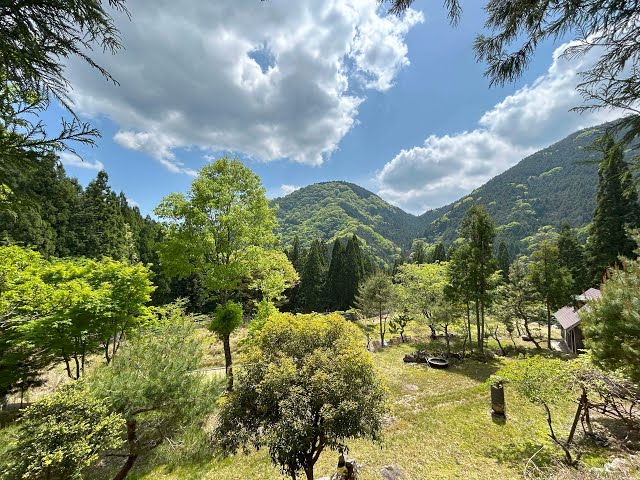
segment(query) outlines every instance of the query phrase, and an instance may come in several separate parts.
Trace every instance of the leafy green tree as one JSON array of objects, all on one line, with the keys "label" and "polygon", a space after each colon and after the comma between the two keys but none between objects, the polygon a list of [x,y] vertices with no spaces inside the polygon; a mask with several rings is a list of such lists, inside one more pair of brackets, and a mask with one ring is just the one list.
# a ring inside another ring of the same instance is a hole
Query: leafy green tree
[{"label": "leafy green tree", "polygon": [[440,243],[436,244],[431,258],[431,263],[445,262],[447,260],[447,256],[445,247],[443,243],[439,242]]},{"label": "leafy green tree", "polygon": [[626,230],[640,226],[640,208],[636,190],[630,175],[629,168],[625,162],[622,147],[614,142],[611,136],[607,134],[602,141],[602,150],[605,156],[598,170],[599,179],[595,210],[589,232],[587,247],[592,279],[596,284],[600,282],[607,267],[613,266],[622,257],[631,257],[635,248],[635,243]]},{"label": "leafy green tree", "polygon": [[28,388],[39,384],[41,380],[41,372],[51,361],[50,355],[32,343],[27,341],[19,328],[27,321],[24,314],[29,312],[22,309],[26,299],[38,298],[42,283],[37,273],[45,262],[37,252],[15,246],[0,247],[0,402],[7,394],[19,391],[23,392]]},{"label": "leafy green tree", "polygon": [[485,310],[490,298],[489,293],[493,286],[492,277],[498,268],[492,254],[495,235],[495,225],[484,207],[480,205],[473,205],[467,212],[461,227],[461,233],[469,247],[468,254],[468,262],[469,285],[471,289],[471,297],[474,301],[475,305],[478,350],[482,353],[485,335]]},{"label": "leafy green tree", "polygon": [[327,274],[327,270],[324,245],[318,240],[314,240],[311,244],[301,276],[300,287],[300,292],[301,302],[304,311],[321,311],[324,309],[325,301],[324,297]]},{"label": "leafy green tree", "polygon": [[441,264],[405,264],[400,267],[394,279],[396,283],[396,301],[401,308],[407,308],[415,314],[420,315],[429,323],[435,322],[435,313],[439,304],[444,301],[444,291],[447,284],[447,266],[445,262]]},{"label": "leafy green tree", "polygon": [[219,305],[211,322],[208,328],[213,332],[223,341],[225,358],[225,363],[227,379],[227,390],[233,390],[233,381],[232,360],[230,342],[230,335],[242,324],[243,316],[242,305],[229,301],[223,305]]},{"label": "leafy green tree", "polygon": [[497,259],[498,267],[500,270],[504,281],[506,282],[509,277],[509,269],[511,262],[509,251],[507,246],[505,242],[501,241],[499,245]]},{"label": "leafy green tree", "polygon": [[473,352],[473,347],[471,323],[471,304],[473,300],[473,284],[471,275],[470,260],[471,249],[469,245],[465,243],[449,249],[450,258],[446,272],[448,283],[445,287],[444,292],[448,300],[464,304],[466,311],[467,328],[466,329],[471,352]]},{"label": "leafy green tree", "polygon": [[217,445],[226,453],[234,453],[244,447],[267,448],[272,462],[282,468],[283,473],[295,480],[302,470],[307,480],[313,480],[315,464],[324,450],[347,451],[347,440],[359,438],[379,439],[386,410],[385,391],[377,375],[369,353],[362,347],[360,330],[353,324],[346,321],[339,315],[305,315],[277,314],[266,322],[248,347],[246,368],[239,374],[236,389],[221,398],[219,405],[218,423],[214,436]]},{"label": "leafy green tree", "polygon": [[573,282],[570,272],[561,264],[559,251],[557,245],[545,239],[531,255],[531,262],[528,267],[528,272],[531,283],[539,294],[545,306],[547,323],[547,347],[552,350],[551,341],[552,312],[564,305],[569,301]]},{"label": "leafy green tree", "polygon": [[113,480],[123,480],[138,459],[166,442],[180,443],[182,433],[192,426],[202,427],[211,410],[211,400],[214,393],[212,385],[205,381],[202,376],[194,372],[201,364],[203,351],[201,343],[194,333],[194,321],[186,316],[178,305],[170,305],[164,312],[154,327],[127,342],[111,364],[95,370],[86,380],[93,395],[106,403],[110,411],[120,415],[125,418],[126,442],[122,449],[115,450],[111,455],[126,458]]},{"label": "leafy green tree", "polygon": [[569,443],[559,439],[553,426],[552,407],[563,402],[569,402],[575,398],[573,388],[575,381],[569,364],[565,360],[546,358],[539,356],[532,356],[510,364],[498,371],[496,375],[498,380],[506,380],[515,387],[516,391],[519,395],[533,404],[542,406],[545,411],[549,428],[549,436],[553,442],[563,450],[567,463],[573,464],[574,460],[569,449]]},{"label": "leafy green tree", "polygon": [[99,261],[84,259],[73,259],[55,260],[40,267],[38,274],[38,286],[31,295],[24,295],[17,308],[29,318],[17,328],[25,341],[57,358],[65,363],[67,373],[70,378],[77,379],[83,375],[87,356],[102,349],[108,364],[115,355],[123,338],[133,332],[145,321],[147,314],[146,304],[149,300],[153,288],[149,279],[149,270],[140,264],[132,266],[124,262],[117,262],[108,258]]},{"label": "leafy green tree", "polygon": [[516,329],[519,335],[521,334],[519,321],[522,321],[523,327],[527,337],[531,339],[537,349],[541,349],[539,343],[531,332],[530,326],[533,321],[538,321],[544,317],[544,304],[540,295],[532,283],[525,264],[523,258],[517,258],[510,266],[509,278],[502,292],[502,296],[499,302],[503,315],[503,319],[514,319]]},{"label": "leafy green tree", "polygon": [[602,299],[590,302],[590,310],[581,315],[582,320],[581,327],[585,336],[585,343],[596,363],[609,370],[621,370],[636,382],[640,382],[640,320],[638,316],[640,309],[640,263],[636,260],[625,260],[624,265],[624,270],[618,268],[611,270],[602,288]]},{"label": "leafy green tree", "polygon": [[180,193],[175,193],[165,197],[155,211],[158,216],[167,221],[165,225],[165,240],[160,247],[161,260],[168,273],[184,278],[195,273],[200,276],[202,286],[208,293],[223,303],[239,293],[242,285],[246,280],[250,267],[243,254],[248,247],[261,247],[275,250],[276,242],[274,231],[276,224],[274,211],[270,206],[258,176],[240,162],[224,157],[202,168],[186,196]]},{"label": "leafy green tree", "polygon": [[86,389],[73,385],[59,388],[51,394],[36,402],[26,409],[19,423],[16,445],[8,452],[8,464],[3,468],[4,472],[0,476],[3,480],[24,479],[82,479],[84,470],[96,462],[102,453],[118,447],[123,443],[121,432],[125,422],[120,414],[109,412],[104,401],[93,398]]},{"label": "leafy green tree", "polygon": [[376,315],[378,318],[381,346],[384,346],[384,340],[386,332],[386,321],[392,309],[394,298],[393,284],[389,275],[383,272],[377,272],[365,279],[360,288],[356,301],[357,307],[367,315]]},{"label": "leafy green tree", "polygon": [[391,332],[399,334],[402,342],[405,343],[405,338],[404,334],[407,326],[413,319],[413,318],[410,312],[407,308],[403,308],[399,313],[394,314],[391,318],[389,322],[389,328]]},{"label": "leafy green tree", "polygon": [[576,294],[586,289],[589,283],[588,278],[588,270],[586,262],[584,248],[578,239],[576,232],[569,225],[565,224],[561,229],[556,241],[560,257],[560,264],[569,271],[573,279],[573,287],[572,291]]},{"label": "leafy green tree", "polygon": [[283,251],[253,246],[247,248],[241,255],[247,268],[246,282],[241,289],[244,296],[251,298],[257,303],[263,300],[274,303],[280,303],[284,298],[284,292],[298,282],[299,278],[293,266]]},{"label": "leafy green tree", "polygon": [[427,262],[427,250],[426,252],[427,247],[425,244],[424,240],[416,239],[413,243],[411,252],[410,256],[412,263],[418,264],[422,264]]}]

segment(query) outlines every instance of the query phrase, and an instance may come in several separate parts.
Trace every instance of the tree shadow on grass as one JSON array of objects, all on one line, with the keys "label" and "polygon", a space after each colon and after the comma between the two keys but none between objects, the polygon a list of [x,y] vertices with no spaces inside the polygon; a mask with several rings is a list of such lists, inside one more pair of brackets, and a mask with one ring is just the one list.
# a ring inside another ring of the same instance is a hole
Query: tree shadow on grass
[{"label": "tree shadow on grass", "polygon": [[494,446],[488,450],[487,456],[494,459],[501,464],[507,464],[515,468],[524,469],[528,461],[534,462],[536,466],[543,467],[551,465],[556,463],[558,458],[556,454],[551,447],[529,440],[523,439],[519,441],[514,441]]}]

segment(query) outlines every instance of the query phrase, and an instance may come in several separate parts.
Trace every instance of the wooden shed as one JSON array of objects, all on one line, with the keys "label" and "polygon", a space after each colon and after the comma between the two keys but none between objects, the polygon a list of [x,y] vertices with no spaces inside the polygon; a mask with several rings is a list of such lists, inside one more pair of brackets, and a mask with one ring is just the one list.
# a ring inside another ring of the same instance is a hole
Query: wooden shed
[{"label": "wooden shed", "polygon": [[580,326],[580,314],[589,309],[589,302],[600,299],[601,295],[600,289],[590,288],[581,294],[576,296],[574,305],[568,305],[562,308],[553,314],[560,326],[563,340],[571,352],[576,353],[580,350],[584,349],[584,338]]}]

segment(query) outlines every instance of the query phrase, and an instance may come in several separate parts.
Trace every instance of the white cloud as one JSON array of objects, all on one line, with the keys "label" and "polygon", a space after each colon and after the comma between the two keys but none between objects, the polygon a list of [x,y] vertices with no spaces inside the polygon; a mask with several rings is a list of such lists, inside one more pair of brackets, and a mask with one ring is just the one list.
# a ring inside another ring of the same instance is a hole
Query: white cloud
[{"label": "white cloud", "polygon": [[515,164],[524,157],[559,140],[576,130],[618,118],[622,112],[599,111],[580,114],[568,110],[581,103],[581,98],[575,88],[580,79],[578,74],[593,63],[599,52],[596,48],[584,57],[570,60],[560,56],[566,45],[562,45],[554,52],[553,61],[546,74],[535,81],[532,85],[524,87],[497,104],[480,118],[476,129],[451,135],[427,137],[423,145],[399,152],[377,175],[380,195],[399,206],[417,213],[444,205],[461,197]]},{"label": "white cloud", "polygon": [[131,198],[127,197],[127,202],[129,206],[133,208],[135,207],[140,208],[140,204],[136,201]]},{"label": "white cloud", "polygon": [[96,160],[92,162],[87,160],[85,160],[74,154],[69,152],[63,152],[59,154],[60,160],[65,167],[67,168],[71,167],[84,169],[88,169],[97,171],[104,170],[104,165],[101,161]]},{"label": "white cloud", "polygon": [[287,195],[301,188],[300,186],[291,185],[285,184],[281,184],[280,189],[283,195]]},{"label": "white cloud", "polygon": [[[78,110],[90,116],[107,115],[120,127],[114,139],[125,147],[146,152],[176,174],[190,172],[176,157],[176,149],[194,146],[214,151],[222,150],[240,152],[264,161],[284,158],[310,165],[321,165],[355,123],[359,106],[368,88],[383,91],[390,88],[398,71],[409,63],[404,37],[411,27],[423,21],[422,13],[411,10],[402,18],[387,15],[374,0],[299,0],[295,2],[242,0],[226,2],[177,2],[170,0],[141,0],[130,5],[132,21],[119,17],[118,23],[126,49],[116,55],[97,58],[122,85],[112,85],[78,62],[71,62],[68,73],[74,89],[72,96]],[[256,51],[269,52],[269,65],[259,65],[253,57]],[[358,97],[350,88],[357,85],[365,88]]]}]

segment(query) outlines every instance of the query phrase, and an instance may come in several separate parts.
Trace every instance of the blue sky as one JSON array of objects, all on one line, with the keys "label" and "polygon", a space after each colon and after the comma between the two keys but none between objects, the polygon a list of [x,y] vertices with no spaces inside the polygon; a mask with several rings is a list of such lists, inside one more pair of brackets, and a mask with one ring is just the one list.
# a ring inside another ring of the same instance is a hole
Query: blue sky
[{"label": "blue sky", "polygon": [[[472,49],[473,37],[482,30],[484,16],[478,2],[465,2],[462,22],[456,27],[450,26],[440,2],[418,0],[404,18],[388,17],[372,0],[284,1],[175,2],[168,0],[142,0],[130,4],[132,20],[116,17],[126,49],[115,56],[95,56],[121,83],[115,87],[77,60],[67,65],[77,111],[103,132],[96,148],[80,149],[84,163],[65,155],[63,159],[69,174],[86,184],[101,167],[108,172],[112,186],[149,213],[167,193],[187,190],[196,170],[222,154],[237,156],[260,175],[270,197],[280,196],[295,188],[326,180],[344,180],[358,183],[408,211],[421,213],[459,198],[529,154],[556,141],[575,130],[614,118],[608,111],[581,115],[567,111],[580,102],[575,90],[578,72],[593,60],[587,57],[571,63],[559,57],[562,44],[545,44],[539,49],[526,75],[515,84],[493,89],[483,75],[484,65],[476,63]],[[54,106],[45,116],[52,125],[65,112]]]}]

